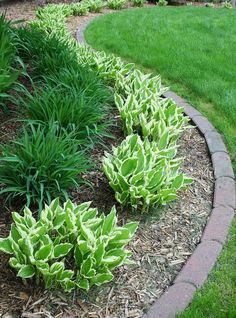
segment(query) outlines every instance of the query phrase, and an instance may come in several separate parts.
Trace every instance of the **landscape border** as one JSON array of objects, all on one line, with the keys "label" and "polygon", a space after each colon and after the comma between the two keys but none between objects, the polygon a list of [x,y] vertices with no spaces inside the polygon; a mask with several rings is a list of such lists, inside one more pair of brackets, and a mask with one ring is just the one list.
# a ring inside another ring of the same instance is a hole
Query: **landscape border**
[{"label": "landscape border", "polygon": [[[214,171],[214,190],[212,211],[206,225],[200,242],[192,254],[176,277],[173,283],[152,306],[148,312],[141,318],[170,318],[175,317],[177,313],[183,311],[189,304],[192,299],[194,294],[205,282],[217,259],[227,238],[228,232],[233,219],[236,206],[236,197],[235,178],[230,158],[225,145],[221,136],[210,122],[197,110],[184,99],[171,91],[167,91],[162,97],[173,99],[178,106],[184,107],[184,111],[205,138],[208,148]],[[92,20],[97,17],[90,17],[80,25],[76,33],[76,38],[79,43],[87,45],[84,35],[85,30]]]}]

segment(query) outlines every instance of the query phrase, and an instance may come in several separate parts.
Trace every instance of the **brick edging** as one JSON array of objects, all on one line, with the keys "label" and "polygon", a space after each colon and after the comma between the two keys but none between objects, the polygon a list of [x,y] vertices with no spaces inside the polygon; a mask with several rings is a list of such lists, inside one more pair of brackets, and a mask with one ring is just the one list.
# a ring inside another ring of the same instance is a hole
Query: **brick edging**
[{"label": "brick edging", "polygon": [[[234,174],[230,158],[225,145],[221,136],[210,122],[200,112],[190,105],[181,97],[170,90],[163,95],[163,97],[172,99],[178,105],[184,108],[184,112],[191,120],[199,130],[205,139],[209,150],[209,154],[213,165],[214,175],[214,194],[212,210],[202,236],[201,241],[176,277],[173,283],[152,306],[148,312],[141,318],[171,318],[175,317],[177,313],[183,311],[190,303],[196,290],[200,288],[206,280],[217,259],[226,240],[229,228],[234,217],[234,211],[236,207],[235,186]],[[77,39],[80,43],[85,44],[84,32],[88,24],[96,17],[92,17],[80,25],[76,35]]]}]

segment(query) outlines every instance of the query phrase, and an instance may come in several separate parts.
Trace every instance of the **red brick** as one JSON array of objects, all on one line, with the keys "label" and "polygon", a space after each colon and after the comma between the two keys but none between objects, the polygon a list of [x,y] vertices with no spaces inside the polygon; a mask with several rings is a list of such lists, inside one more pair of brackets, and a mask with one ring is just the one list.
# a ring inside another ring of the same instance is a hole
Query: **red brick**
[{"label": "red brick", "polygon": [[215,185],[214,198],[213,205],[214,207],[223,206],[229,206],[235,209],[235,182],[232,178],[226,177],[221,177],[216,180]]},{"label": "red brick", "polygon": [[197,288],[201,287],[204,282],[207,278],[209,273],[214,265],[219,254],[221,250],[222,246],[221,244],[215,241],[204,241],[199,244],[179,274],[174,282],[188,282],[194,284]]},{"label": "red brick", "polygon": [[223,141],[221,135],[216,132],[212,131],[208,131],[205,133],[205,137],[210,153],[212,154],[216,152],[226,152],[227,154],[227,150]]},{"label": "red brick", "polygon": [[222,177],[229,177],[234,178],[234,174],[230,158],[228,154],[224,152],[217,152],[212,155],[212,161],[214,170],[214,174],[216,179]]},{"label": "red brick", "polygon": [[226,240],[229,229],[230,226],[234,217],[234,211],[232,208],[228,207],[221,207],[223,206],[216,208],[213,209],[209,220],[207,224],[202,237],[202,241],[209,240],[216,240],[224,244],[225,240]]},{"label": "red brick", "polygon": [[168,318],[175,317],[176,313],[182,311],[187,307],[191,300],[196,289],[192,284],[186,283],[176,283],[170,287],[169,288],[157,301],[151,308],[150,311],[142,318]]}]

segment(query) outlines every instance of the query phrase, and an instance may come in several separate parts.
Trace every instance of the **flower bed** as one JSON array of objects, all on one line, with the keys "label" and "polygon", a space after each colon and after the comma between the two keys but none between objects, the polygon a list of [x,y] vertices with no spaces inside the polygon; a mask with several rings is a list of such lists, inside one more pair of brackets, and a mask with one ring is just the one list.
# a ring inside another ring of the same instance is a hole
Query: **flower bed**
[{"label": "flower bed", "polygon": [[[118,58],[95,52],[88,48],[79,45],[70,37],[65,25],[66,18],[70,13],[61,5],[56,12],[51,6],[38,12],[38,20],[32,22],[29,30],[19,30],[19,50],[25,59],[38,56],[41,50],[36,45],[41,42],[39,33],[55,43],[68,47],[69,61],[73,66],[81,65],[91,72],[95,72],[115,93],[114,102],[120,112],[114,111],[118,139],[115,143],[109,139],[107,159],[102,159],[103,148],[96,147],[90,154],[100,169],[91,172],[84,170],[82,176],[83,180],[91,181],[94,187],[95,197],[85,185],[80,190],[68,190],[68,195],[79,202],[92,199],[94,206],[108,213],[114,201],[114,194],[108,186],[108,182],[115,193],[115,197],[118,202],[118,211],[120,226],[130,221],[140,220],[140,226],[134,240],[129,244],[129,248],[133,253],[136,264],[131,267],[124,266],[116,270],[114,282],[104,287],[95,287],[87,295],[79,291],[80,298],[87,301],[86,305],[78,299],[79,307],[75,305],[74,297],[53,293],[42,298],[40,287],[35,289],[25,288],[19,282],[20,298],[32,293],[24,310],[26,315],[37,309],[37,305],[43,302],[42,312],[51,311],[54,316],[59,314],[55,306],[58,302],[58,297],[64,297],[64,301],[78,315],[82,314],[81,309],[86,314],[96,311],[96,315],[128,316],[139,317],[154,300],[169,284],[199,241],[201,233],[211,208],[212,178],[211,166],[203,140],[195,129],[186,129],[188,120],[184,115],[182,108],[178,108],[173,101],[161,97],[164,91],[159,78],[143,74],[131,64],[126,65]],[[17,261],[10,261],[20,277],[29,279],[36,274],[40,282],[40,275],[45,277],[44,282],[47,288],[54,286],[48,278],[39,258],[41,249],[51,244],[43,242],[36,246],[27,262],[21,260],[12,241],[3,239],[0,246],[3,251],[15,254]],[[66,131],[71,127],[59,110],[53,113],[49,108],[47,117],[45,111],[50,104],[38,87],[33,94],[26,94],[27,98],[25,103],[27,115],[32,119],[50,123],[50,119]],[[64,73],[58,75],[58,70],[64,65],[65,57],[62,50],[55,61],[49,57],[53,46],[47,46],[48,51],[42,51],[45,57],[33,63],[33,71],[42,76],[47,88],[56,83],[62,78],[68,90],[71,90],[71,79],[79,79],[75,75],[66,82]],[[90,286],[91,271],[95,270],[95,263],[91,262],[86,271],[79,261],[79,271],[82,276],[75,280],[69,266],[66,272],[69,276],[64,277],[64,264],[60,270],[60,274],[56,279],[67,292],[75,287],[88,290]],[[39,196],[30,190],[28,203],[38,203],[40,213],[45,199],[49,203],[55,194],[50,187],[45,194],[41,191]],[[113,255],[112,266],[105,265],[106,273],[102,280],[91,278],[91,287],[109,281],[114,277],[108,271],[123,263],[123,259],[114,259],[118,255]],[[67,241],[69,234],[63,234],[63,242],[68,248],[65,253],[59,254],[59,258],[68,255],[73,248],[74,240]],[[101,232],[105,222],[102,218],[96,221],[99,244]],[[69,213],[65,207],[66,222],[69,231],[70,222],[73,218],[74,209]],[[50,262],[50,266],[54,266],[55,253],[51,252],[42,260]],[[31,245],[38,243],[28,230],[23,230],[22,237],[28,236],[33,239]],[[13,298],[3,299],[5,308],[10,306]],[[120,119],[122,119],[123,130],[127,136],[124,141],[120,140],[122,135]],[[47,213],[43,212],[38,220],[44,215],[43,222],[51,221]],[[194,179],[194,184],[187,190],[183,188],[192,183],[186,173]],[[73,131],[73,140],[78,143],[78,130]],[[34,224],[31,214],[27,209],[25,216]],[[8,279],[3,285],[8,289],[13,288]],[[82,235],[79,246],[86,235],[73,232],[76,237]],[[59,242],[56,235],[54,248],[58,249]],[[103,275],[104,264],[98,271],[99,275]],[[134,229],[126,239],[126,244],[134,233]],[[38,107],[45,101],[44,112]],[[76,125],[82,120],[76,118],[72,123]],[[171,201],[177,198],[177,192],[181,198],[172,204]],[[196,164],[196,176],[193,170],[193,160]],[[61,135],[54,134],[57,140],[62,140]],[[25,132],[25,141],[32,137]],[[20,224],[20,217],[15,215],[15,220]],[[85,263],[92,259],[86,254]],[[9,192],[15,194],[15,190],[4,188]],[[182,154],[187,158],[182,165]],[[102,173],[102,169],[107,174],[107,181]],[[50,230],[56,230],[54,222]],[[46,138],[45,130],[39,129]],[[64,90],[64,95],[68,97],[68,91]],[[202,162],[206,163],[202,173]],[[57,101],[64,98],[62,93]],[[178,141],[181,132],[184,136]],[[9,182],[6,176],[3,183]],[[42,224],[35,223],[39,229]],[[31,42],[34,35],[36,42]],[[49,72],[51,76],[45,79]],[[72,88],[77,88],[76,82]],[[9,222],[3,221],[4,226]],[[177,152],[179,142],[181,146]],[[167,204],[166,208],[159,208]],[[84,140],[89,141],[85,135]]]}]

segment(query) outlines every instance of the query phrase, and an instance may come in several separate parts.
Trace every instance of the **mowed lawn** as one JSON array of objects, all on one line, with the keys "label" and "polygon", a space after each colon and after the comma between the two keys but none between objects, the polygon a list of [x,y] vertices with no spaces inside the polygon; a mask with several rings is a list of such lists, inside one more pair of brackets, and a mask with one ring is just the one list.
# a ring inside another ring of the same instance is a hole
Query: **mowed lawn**
[{"label": "mowed lawn", "polygon": [[[85,33],[86,39],[94,48],[117,54],[127,60],[134,62],[140,67],[156,73],[160,73],[165,83],[178,93],[186,98],[212,121],[216,128],[223,134],[236,170],[236,10],[218,9],[199,7],[183,7],[179,8],[173,7],[153,7],[125,11],[100,17],[93,21]],[[236,220],[231,229],[230,236],[217,263],[208,280],[201,290],[197,292],[189,308],[179,315],[178,318],[236,318]]]},{"label": "mowed lawn", "polygon": [[236,10],[230,10],[221,8],[217,9],[202,7],[152,7],[124,11],[103,16],[98,18],[90,24],[85,33],[86,40],[96,49],[114,53],[143,67],[156,73],[160,73],[164,82],[175,91],[187,99],[211,120],[217,129],[223,134],[236,171]]}]

